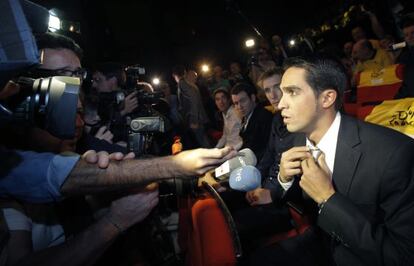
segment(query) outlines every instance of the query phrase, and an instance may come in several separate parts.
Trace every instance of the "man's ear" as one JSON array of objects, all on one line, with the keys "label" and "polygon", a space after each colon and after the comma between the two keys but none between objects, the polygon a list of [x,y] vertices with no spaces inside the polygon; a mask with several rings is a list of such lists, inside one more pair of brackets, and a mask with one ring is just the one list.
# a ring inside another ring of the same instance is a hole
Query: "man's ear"
[{"label": "man's ear", "polygon": [[320,98],[322,105],[323,108],[326,109],[330,108],[331,106],[335,105],[335,102],[338,96],[336,91],[333,89],[326,89],[328,90],[324,90],[320,95]]}]

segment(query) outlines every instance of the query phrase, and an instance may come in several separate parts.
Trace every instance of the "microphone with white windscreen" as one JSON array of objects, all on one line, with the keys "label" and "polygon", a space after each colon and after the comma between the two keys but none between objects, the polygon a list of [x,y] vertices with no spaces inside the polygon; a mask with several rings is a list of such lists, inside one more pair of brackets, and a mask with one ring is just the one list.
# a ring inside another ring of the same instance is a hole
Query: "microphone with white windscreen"
[{"label": "microphone with white windscreen", "polygon": [[257,162],[257,160],[255,155],[251,149],[247,148],[240,150],[237,155],[237,156],[228,160],[221,165],[215,169],[215,178],[222,181],[228,179],[232,171],[240,167],[248,165],[251,165],[255,166]]}]

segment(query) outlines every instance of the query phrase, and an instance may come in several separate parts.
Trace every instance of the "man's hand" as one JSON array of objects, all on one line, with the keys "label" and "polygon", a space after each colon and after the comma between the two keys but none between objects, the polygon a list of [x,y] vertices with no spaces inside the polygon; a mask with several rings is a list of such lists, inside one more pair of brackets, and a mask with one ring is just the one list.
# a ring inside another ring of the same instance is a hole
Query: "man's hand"
[{"label": "man's hand", "polygon": [[313,157],[309,152],[309,148],[305,146],[299,147],[294,147],[287,151],[283,153],[281,157],[279,173],[280,179],[283,183],[290,182],[294,176],[302,173],[301,165],[301,161],[307,158]]},{"label": "man's hand", "polygon": [[121,116],[127,115],[128,114],[135,110],[138,106],[138,101],[136,96],[137,94],[137,92],[133,92],[131,93],[125,97],[124,103],[124,107],[121,111]]},{"label": "man's hand", "polygon": [[152,190],[154,191],[140,192],[142,193],[133,194],[123,197],[112,202],[109,212],[107,215],[108,220],[120,227],[120,230],[123,231],[127,229],[131,226],[141,221],[147,217],[151,211],[158,203],[158,190]]},{"label": "man's hand", "polygon": [[112,140],[114,136],[113,135],[109,129],[105,126],[101,126],[103,127],[100,127],[95,135],[95,137],[99,139],[104,140],[110,143],[113,143]]},{"label": "man's hand", "polygon": [[106,152],[102,151],[97,153],[93,150],[89,150],[82,155],[82,159],[91,164],[97,164],[99,168],[100,168],[104,169],[108,167],[110,160],[114,160],[118,161],[131,159],[135,158],[135,153],[131,152],[125,155],[119,152],[109,154]]},{"label": "man's hand", "polygon": [[250,191],[249,190],[246,194],[246,199],[250,205],[254,206],[259,205],[267,204],[272,203],[272,199],[271,197],[270,190],[262,188],[257,188],[257,189]]},{"label": "man's hand", "polygon": [[331,173],[325,161],[325,156],[322,152],[318,159],[318,163],[316,163],[315,159],[312,157],[303,160],[301,164],[303,173],[300,183],[299,183],[301,187],[313,200],[319,204],[328,199],[335,193],[332,182],[331,177]]},{"label": "man's hand", "polygon": [[236,156],[237,152],[230,147],[225,147],[221,149],[216,148],[210,149],[202,149],[202,148],[180,152],[180,153],[172,157],[175,163],[178,165],[182,175],[187,176],[197,175],[201,175],[225,161]]}]

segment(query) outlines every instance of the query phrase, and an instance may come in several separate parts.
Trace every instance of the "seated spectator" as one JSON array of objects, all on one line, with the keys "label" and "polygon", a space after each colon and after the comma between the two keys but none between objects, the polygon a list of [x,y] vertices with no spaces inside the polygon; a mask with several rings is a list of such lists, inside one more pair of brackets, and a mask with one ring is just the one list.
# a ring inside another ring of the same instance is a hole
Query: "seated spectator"
[{"label": "seated spectator", "polygon": [[241,82],[245,82],[246,80],[246,79],[243,74],[243,72],[241,66],[239,62],[234,61],[230,63],[230,74],[228,79],[229,79],[231,86],[233,86],[238,83]]},{"label": "seated spectator", "polygon": [[230,81],[227,79],[225,77],[223,69],[220,65],[216,65],[213,69],[213,75],[209,87],[210,97],[214,91],[215,90],[220,87],[231,87]]},{"label": "seated spectator", "polygon": [[225,146],[232,146],[234,149],[239,150],[243,143],[243,142],[239,134],[241,126],[241,120],[232,104],[231,100],[230,95],[227,89],[223,88],[218,88],[213,92],[213,96],[215,100],[216,107],[221,114],[223,118],[224,123],[223,128],[223,134],[217,143],[216,148],[221,148]]},{"label": "seated spectator", "polygon": [[401,53],[398,57],[396,61],[399,64],[414,64],[414,19],[407,19],[403,22],[401,27],[404,35],[404,40],[406,44],[406,47],[404,47]]},{"label": "seated spectator", "polygon": [[270,133],[272,114],[265,109],[260,105],[256,103],[256,99],[255,88],[251,85],[247,83],[238,83],[232,88],[231,93],[232,100],[236,110],[242,118],[240,134],[243,141],[242,149],[245,148],[249,148],[254,152],[259,162],[262,157],[266,147],[268,138]]},{"label": "seated spectator", "polygon": [[353,48],[352,54],[354,59],[357,60],[357,64],[355,68],[355,72],[360,72],[364,71],[369,70],[379,71],[385,67],[393,64],[392,60],[386,51],[379,48],[375,50],[372,45],[368,40],[364,39],[356,42]]},{"label": "seated spectator", "polygon": [[396,60],[401,52],[401,49],[393,50],[392,51],[391,46],[395,43],[396,43],[395,39],[392,35],[386,34],[380,41],[380,48],[386,51],[390,56],[390,57],[395,64]]},{"label": "seated spectator", "polygon": [[396,98],[414,97],[414,19],[406,19],[402,24],[402,30],[404,34],[404,39],[406,43],[406,47],[403,48],[401,53],[397,59],[397,63],[405,65],[402,85],[399,91],[396,96]]},{"label": "seated spectator", "polygon": [[273,60],[269,51],[263,48],[259,48],[256,55],[257,59],[257,62],[253,61],[251,63],[250,70],[248,74],[251,82],[257,87],[257,97],[258,102],[262,103],[267,101],[265,94],[263,91],[257,83],[259,78],[261,74],[270,69],[275,68],[276,64]]},{"label": "seated spectator", "polygon": [[354,43],[350,41],[346,42],[343,46],[343,52],[346,58],[352,59],[352,52]]}]

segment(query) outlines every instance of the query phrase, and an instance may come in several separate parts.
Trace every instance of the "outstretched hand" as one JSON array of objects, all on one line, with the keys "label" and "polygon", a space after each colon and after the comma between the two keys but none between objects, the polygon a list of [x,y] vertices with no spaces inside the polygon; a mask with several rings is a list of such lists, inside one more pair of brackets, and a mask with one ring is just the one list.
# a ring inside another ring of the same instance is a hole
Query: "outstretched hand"
[{"label": "outstretched hand", "polygon": [[227,160],[237,155],[237,151],[230,147],[225,147],[220,149],[216,148],[210,149],[205,149],[201,148],[192,150],[184,151],[178,154],[173,157],[174,162],[178,165],[180,170],[184,176],[201,175],[212,169]]}]

